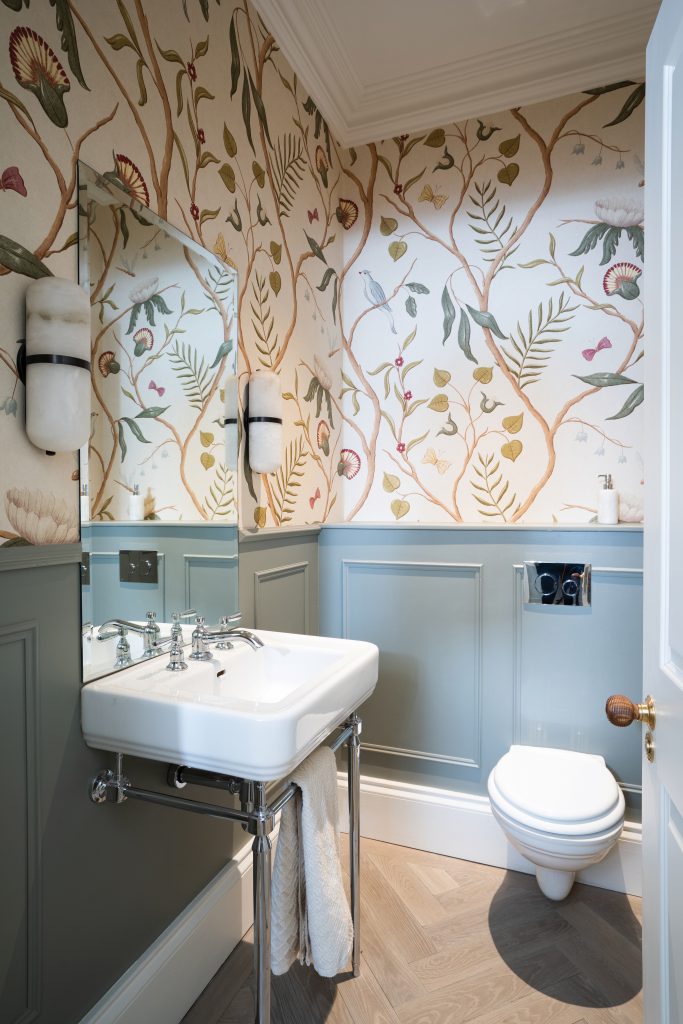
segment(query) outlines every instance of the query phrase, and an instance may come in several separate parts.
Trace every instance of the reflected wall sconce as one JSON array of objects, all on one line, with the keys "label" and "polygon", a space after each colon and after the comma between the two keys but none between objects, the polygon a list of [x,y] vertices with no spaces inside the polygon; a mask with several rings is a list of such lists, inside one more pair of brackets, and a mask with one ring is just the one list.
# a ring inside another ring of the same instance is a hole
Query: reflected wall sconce
[{"label": "reflected wall sconce", "polygon": [[248,460],[253,473],[270,473],[278,469],[282,463],[282,399],[279,375],[269,370],[258,370],[249,377],[248,404],[246,414],[248,437]]},{"label": "reflected wall sconce", "polygon": [[76,451],[89,440],[91,403],[90,398],[90,301],[84,290],[72,281],[49,276],[38,279],[29,285],[26,292],[26,344],[22,367],[26,388],[26,430],[29,440],[48,454]]}]

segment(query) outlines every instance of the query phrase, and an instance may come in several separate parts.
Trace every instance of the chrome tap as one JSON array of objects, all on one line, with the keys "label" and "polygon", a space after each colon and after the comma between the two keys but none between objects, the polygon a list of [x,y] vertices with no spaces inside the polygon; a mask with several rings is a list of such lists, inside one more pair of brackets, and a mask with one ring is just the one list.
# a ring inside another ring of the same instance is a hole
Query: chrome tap
[{"label": "chrome tap", "polygon": [[235,626],[229,626],[231,622],[239,622],[241,618],[240,613],[232,616],[224,616],[217,627],[207,627],[203,616],[197,617],[195,630],[192,635],[192,652],[189,657],[194,660],[209,660],[211,656],[210,645],[215,643],[218,649],[231,649],[235,640],[242,640],[250,645],[254,650],[264,646],[263,641],[255,634],[249,630]]},{"label": "chrome tap", "polygon": [[127,620],[115,618],[105,621],[98,629],[98,640],[104,641],[116,635],[125,637],[127,632],[133,632],[143,637],[143,657],[152,657],[157,653],[155,646],[159,639],[160,629],[156,621],[156,613],[151,611],[147,613],[147,620],[144,626]]}]

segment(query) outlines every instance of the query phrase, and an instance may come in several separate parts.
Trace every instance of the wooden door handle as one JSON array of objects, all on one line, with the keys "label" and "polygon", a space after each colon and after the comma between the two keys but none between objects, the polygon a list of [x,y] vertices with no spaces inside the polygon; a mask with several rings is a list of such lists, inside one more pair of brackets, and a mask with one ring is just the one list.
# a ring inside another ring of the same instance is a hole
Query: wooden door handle
[{"label": "wooden door handle", "polygon": [[656,721],[654,703],[651,697],[647,695],[645,703],[635,703],[623,695],[618,694],[610,696],[607,700],[605,708],[606,715],[610,723],[618,727],[627,727],[634,721],[640,721],[650,729],[654,729]]}]

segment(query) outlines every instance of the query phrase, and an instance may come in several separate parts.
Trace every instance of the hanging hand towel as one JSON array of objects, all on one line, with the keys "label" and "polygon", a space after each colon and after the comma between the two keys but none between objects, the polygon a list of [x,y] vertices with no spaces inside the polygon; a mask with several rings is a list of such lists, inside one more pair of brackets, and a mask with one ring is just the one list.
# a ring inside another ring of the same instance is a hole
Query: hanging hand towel
[{"label": "hanging hand towel", "polygon": [[339,846],[336,759],[329,747],[320,747],[295,770],[290,779],[298,785],[299,791],[283,808],[274,864],[272,892],[271,967],[275,975],[284,974],[297,957],[301,963],[313,966],[322,977],[333,977],[347,966],[353,942],[353,927],[349,906],[344,891]]}]

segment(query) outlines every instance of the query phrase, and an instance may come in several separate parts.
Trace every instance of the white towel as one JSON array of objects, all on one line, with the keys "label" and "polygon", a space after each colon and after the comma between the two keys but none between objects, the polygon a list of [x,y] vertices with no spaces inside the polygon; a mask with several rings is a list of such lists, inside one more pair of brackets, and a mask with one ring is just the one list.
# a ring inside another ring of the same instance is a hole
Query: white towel
[{"label": "white towel", "polygon": [[272,885],[271,969],[275,975],[285,974],[296,958],[302,963],[313,966],[322,977],[335,977],[347,964],[351,953],[353,938],[353,924],[343,885],[339,845],[336,760],[329,747],[321,747],[308,757],[289,778],[300,788],[283,808],[276,851]]}]

